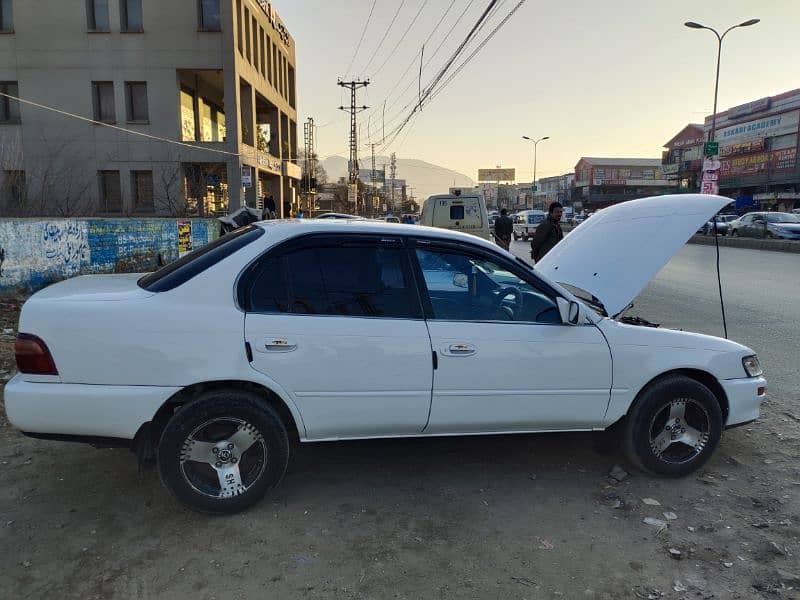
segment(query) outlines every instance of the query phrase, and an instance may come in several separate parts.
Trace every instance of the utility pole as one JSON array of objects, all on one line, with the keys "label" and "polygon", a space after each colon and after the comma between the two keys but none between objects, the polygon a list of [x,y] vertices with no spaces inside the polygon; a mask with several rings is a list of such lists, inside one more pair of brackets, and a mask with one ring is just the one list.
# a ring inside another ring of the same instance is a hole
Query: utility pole
[{"label": "utility pole", "polygon": [[390,175],[391,189],[390,193],[391,197],[391,201],[393,210],[396,209],[395,202],[395,190],[396,168],[396,155],[393,151],[390,158]]},{"label": "utility pole", "polygon": [[316,185],[316,164],[315,141],[315,126],[313,117],[309,117],[304,124],[304,141],[305,151],[303,165],[303,189],[308,203],[309,217],[314,209],[314,193]]},{"label": "utility pole", "polygon": [[350,154],[348,166],[349,178],[349,183],[352,188],[352,195],[356,203],[356,213],[358,212],[357,199],[357,190],[359,169],[358,162],[358,137],[357,114],[367,109],[367,105],[361,106],[357,106],[356,102],[357,98],[357,90],[370,84],[369,79],[363,80],[358,79],[350,81],[344,81],[338,79],[337,84],[341,87],[349,89],[351,94],[351,99],[349,107],[341,106],[338,108],[350,114],[350,124],[349,147]]},{"label": "utility pole", "polygon": [[374,211],[374,198],[376,194],[376,174],[375,151],[375,143],[371,143],[371,180],[372,192],[371,207]]}]

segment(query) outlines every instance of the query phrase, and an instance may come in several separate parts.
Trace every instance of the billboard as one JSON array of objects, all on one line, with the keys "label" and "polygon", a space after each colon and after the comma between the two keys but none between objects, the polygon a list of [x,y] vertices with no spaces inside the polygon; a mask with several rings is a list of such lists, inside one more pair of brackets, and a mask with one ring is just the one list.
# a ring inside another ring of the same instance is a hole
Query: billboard
[{"label": "billboard", "polygon": [[759,139],[797,133],[800,120],[800,111],[795,110],[790,112],[754,120],[723,128],[717,131],[715,138],[722,146],[728,146]]},{"label": "billboard", "polygon": [[769,171],[773,172],[794,169],[796,165],[796,147],[769,152],[765,152],[722,160],[721,170],[724,177],[735,176],[751,176],[763,174]]},{"label": "billboard", "polygon": [[510,181],[515,181],[515,168],[496,168],[494,169],[478,169],[478,181],[487,182]]},{"label": "billboard", "polygon": [[[372,168],[360,168],[358,177],[362,182],[367,183],[372,183]],[[386,174],[385,167],[381,169],[375,169],[375,182],[378,184],[385,184]]]}]

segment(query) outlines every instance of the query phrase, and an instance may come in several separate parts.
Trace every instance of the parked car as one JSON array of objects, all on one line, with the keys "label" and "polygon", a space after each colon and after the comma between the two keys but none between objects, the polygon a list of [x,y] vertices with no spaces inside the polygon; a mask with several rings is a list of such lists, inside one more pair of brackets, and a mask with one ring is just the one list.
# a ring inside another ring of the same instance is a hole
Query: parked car
[{"label": "parked car", "polygon": [[[728,225],[737,219],[737,215],[716,215],[716,230],[719,235],[726,235],[728,231]],[[715,220],[713,218],[707,222],[698,232],[704,235],[712,235],[714,232],[714,224]]]},{"label": "parked car", "polygon": [[387,215],[383,217],[382,216],[380,220],[391,223],[401,223],[400,219],[396,216],[392,215]]},{"label": "parked car", "polygon": [[730,235],[742,237],[800,239],[800,217],[791,213],[773,212],[750,212],[729,224]]},{"label": "parked car", "polygon": [[[276,221],[245,226],[151,274],[82,275],[50,286],[29,297],[22,309],[15,348],[18,372],[4,387],[8,421],[31,437],[130,447],[144,463],[156,459],[162,481],[177,499],[195,510],[230,514],[252,505],[281,480],[288,462],[292,439],[311,443],[349,439],[570,431],[618,431],[629,459],[651,474],[682,477],[702,466],[716,449],[724,428],[756,420],[766,385],[754,351],[733,341],[681,331],[624,324],[623,311],[698,227],[730,200],[721,197],[688,194],[635,200],[609,207],[584,224],[580,236],[568,236],[533,267],[477,237],[441,229],[352,220]],[[84,468],[102,471],[94,462]]]},{"label": "parked car", "polygon": [[363,217],[342,213],[328,212],[330,213],[324,213],[314,218],[319,219],[344,219],[342,220],[350,219],[354,219],[358,220],[363,219]]},{"label": "parked car", "polygon": [[532,238],[538,226],[547,216],[546,212],[539,210],[524,210],[517,213],[514,217],[514,225],[513,236],[515,240],[523,239],[527,240]]}]

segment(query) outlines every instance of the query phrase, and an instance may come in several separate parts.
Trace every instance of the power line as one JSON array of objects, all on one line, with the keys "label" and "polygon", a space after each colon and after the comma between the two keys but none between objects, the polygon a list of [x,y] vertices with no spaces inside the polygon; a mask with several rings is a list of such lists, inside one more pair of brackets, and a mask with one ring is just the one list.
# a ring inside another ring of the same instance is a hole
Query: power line
[{"label": "power line", "polygon": [[393,57],[399,46],[406,37],[424,9],[428,2],[428,0],[423,0],[418,10],[413,19],[399,39],[394,47],[389,53],[386,58],[376,72],[381,72],[389,60]]},{"label": "power line", "polygon": [[367,19],[365,23],[358,43],[348,66],[345,72],[345,78],[349,73],[350,69],[351,69],[359,51],[363,41],[371,19],[377,2],[377,0],[373,0],[373,2]]},{"label": "power line", "polygon": [[[382,37],[378,45],[372,54],[367,64],[362,71],[362,73],[366,73],[370,66],[382,47],[399,14],[402,9],[404,5],[406,0],[402,0],[399,5],[391,20]],[[381,69],[378,69],[379,72]]]},{"label": "power line", "polygon": [[[195,145],[179,141],[161,137],[107,123],[72,113],[59,109],[15,96],[0,92],[0,96],[41,109],[45,110],[86,122],[91,124],[100,126],[153,140],[189,148],[222,154],[232,156],[241,156],[241,154],[224,150]],[[290,159],[282,159],[287,161]]]}]

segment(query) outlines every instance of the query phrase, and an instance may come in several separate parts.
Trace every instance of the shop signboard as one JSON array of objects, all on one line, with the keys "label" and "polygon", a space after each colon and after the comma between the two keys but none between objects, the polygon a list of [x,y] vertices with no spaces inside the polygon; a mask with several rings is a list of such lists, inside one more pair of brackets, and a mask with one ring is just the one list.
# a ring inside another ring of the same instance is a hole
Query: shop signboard
[{"label": "shop signboard", "polygon": [[796,110],[780,114],[749,121],[723,128],[717,131],[715,136],[722,147],[750,140],[783,135],[797,133],[800,122],[800,111]]},{"label": "shop signboard", "polygon": [[782,171],[795,169],[796,163],[797,148],[789,148],[770,152],[764,152],[722,160],[722,173],[724,177],[737,176],[755,176],[769,171]]}]

